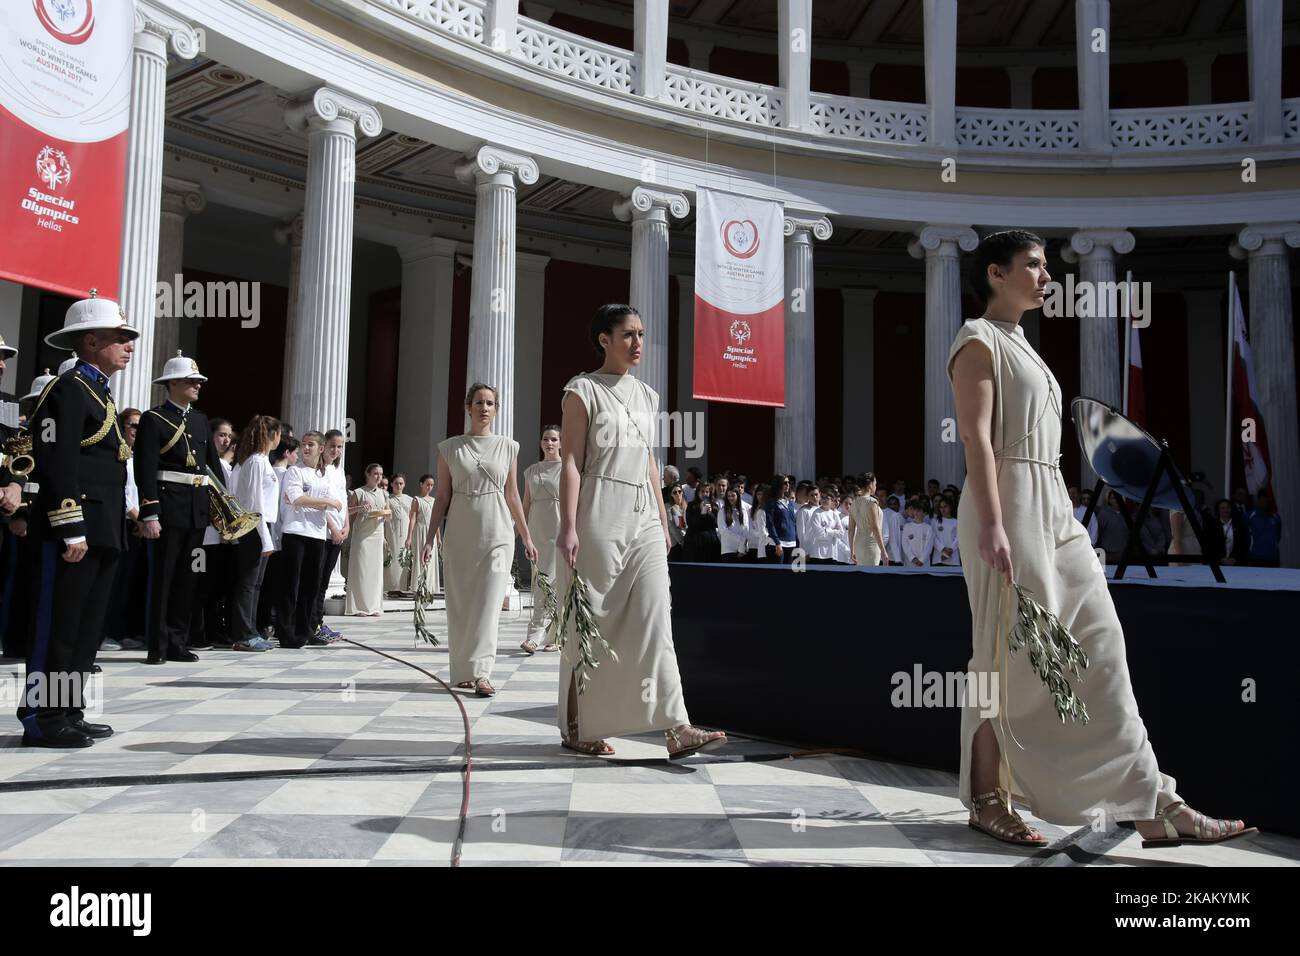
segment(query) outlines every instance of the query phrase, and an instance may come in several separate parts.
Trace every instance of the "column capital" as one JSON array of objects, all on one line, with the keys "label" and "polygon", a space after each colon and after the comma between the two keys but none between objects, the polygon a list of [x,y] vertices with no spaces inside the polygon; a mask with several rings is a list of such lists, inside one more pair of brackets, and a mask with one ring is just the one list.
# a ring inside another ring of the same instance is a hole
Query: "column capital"
[{"label": "column capital", "polygon": [[161,211],[185,218],[192,213],[201,213],[206,207],[206,198],[199,184],[192,182],[164,176],[162,180]]},{"label": "column capital", "polygon": [[463,183],[481,183],[499,175],[508,174],[523,184],[530,185],[538,181],[539,171],[536,161],[532,157],[490,144],[485,144],[468,154],[455,168],[455,176]]},{"label": "column capital", "polygon": [[666,221],[669,215],[679,219],[683,218],[689,213],[690,205],[685,194],[679,191],[643,186],[637,186],[628,194],[623,195],[613,206],[614,215],[621,221],[627,222],[638,219],[654,218]]},{"label": "column capital", "polygon": [[146,0],[135,0],[134,25],[137,38],[141,36],[152,37],[162,41],[164,48],[169,47],[182,59],[192,59],[202,50],[203,44],[198,31],[186,21]]},{"label": "column capital", "polygon": [[303,240],[304,220],[304,214],[300,212],[296,215],[277,224],[273,228],[273,238],[278,245],[301,245]]},{"label": "column capital", "polygon": [[383,130],[382,119],[377,109],[370,103],[328,86],[323,86],[290,102],[285,111],[285,121],[290,128],[299,131],[305,131],[313,121],[333,122],[340,120],[350,121],[364,136],[375,137]]},{"label": "column capital", "polygon": [[978,246],[979,240],[977,235],[971,227],[958,224],[926,224],[916,231],[916,238],[909,242],[908,251],[914,258],[921,259],[936,255],[958,256],[959,251],[972,251]]},{"label": "column capital", "polygon": [[414,238],[395,247],[404,265],[405,264],[433,257],[451,257],[455,255],[460,245],[459,240],[439,237],[429,237],[425,238]]},{"label": "column capital", "polygon": [[1300,248],[1300,222],[1271,222],[1251,224],[1242,229],[1229,247],[1230,254],[1241,261],[1257,255],[1280,255],[1285,251],[1285,247]]},{"label": "column capital", "polygon": [[551,256],[537,253],[526,252],[516,250],[516,266],[518,271],[543,272],[551,260]]},{"label": "column capital", "polygon": [[810,236],[819,240],[824,241],[831,237],[833,230],[830,220],[824,216],[818,216],[800,213],[796,211],[787,210],[783,222],[783,233],[785,237],[796,242],[808,242]]},{"label": "column capital", "polygon": [[1085,258],[1096,256],[1110,257],[1116,254],[1127,254],[1133,251],[1135,244],[1135,238],[1132,233],[1122,229],[1083,229],[1072,234],[1066,244],[1062,247],[1061,256],[1066,262],[1076,263]]}]

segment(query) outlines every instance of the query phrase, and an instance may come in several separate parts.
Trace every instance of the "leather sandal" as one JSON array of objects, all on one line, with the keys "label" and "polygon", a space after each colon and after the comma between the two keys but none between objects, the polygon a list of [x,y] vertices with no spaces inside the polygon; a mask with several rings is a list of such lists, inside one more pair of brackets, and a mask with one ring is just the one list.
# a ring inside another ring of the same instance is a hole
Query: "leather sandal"
[{"label": "leather sandal", "polygon": [[459,682],[454,686],[458,689],[475,689],[477,683],[473,680]]},{"label": "leather sandal", "polygon": [[[972,797],[969,826],[1002,842],[1025,847],[1045,847],[1049,842],[1046,837],[1031,828],[1011,805],[1006,791],[999,788],[993,791]],[[986,825],[980,818],[982,810],[995,806],[1001,807],[1005,811]]]},{"label": "leather sandal", "polygon": [[605,741],[601,740],[590,742],[584,742],[577,739],[578,733],[578,724],[576,720],[572,719],[567,722],[568,735],[562,738],[562,747],[585,755],[600,756],[612,756],[615,752],[614,748]]},{"label": "leather sandal", "polygon": [[[1211,844],[1223,842],[1247,835],[1258,833],[1258,828],[1245,826],[1244,821],[1209,818],[1190,807],[1183,801],[1175,801],[1158,811],[1154,820],[1163,824],[1166,834],[1163,838],[1143,839],[1142,848],[1148,848],[1189,844]],[[1185,834],[1178,831],[1171,821],[1186,813],[1192,814],[1194,834]]]},{"label": "leather sandal", "polygon": [[551,643],[546,643],[541,649],[543,653],[552,652],[556,652],[561,649],[559,644]]},{"label": "leather sandal", "polygon": [[496,695],[496,690],[486,678],[478,678],[473,684],[477,696],[482,697],[492,697]]},{"label": "leather sandal", "polygon": [[718,731],[705,731],[690,725],[683,725],[679,728],[670,728],[665,732],[669,742],[667,746],[670,760],[679,760],[694,753],[711,751],[725,745],[727,741],[725,733]]},{"label": "leather sandal", "polygon": [[519,646],[530,656],[534,655],[538,649],[538,645],[530,638],[528,638]]}]

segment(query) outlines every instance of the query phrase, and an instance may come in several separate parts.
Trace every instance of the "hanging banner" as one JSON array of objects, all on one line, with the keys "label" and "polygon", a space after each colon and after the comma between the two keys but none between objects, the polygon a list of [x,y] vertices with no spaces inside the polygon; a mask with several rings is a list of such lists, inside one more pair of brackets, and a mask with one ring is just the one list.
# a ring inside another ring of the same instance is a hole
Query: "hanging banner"
[{"label": "hanging banner", "polygon": [[693,396],[700,399],[772,406],[784,406],[784,330],[785,314],[783,208],[780,203],[701,189],[697,193]]},{"label": "hanging banner", "polygon": [[0,277],[82,298],[94,286],[102,297],[116,298],[119,278],[135,8],[131,0],[5,0],[0,19],[0,133]]}]

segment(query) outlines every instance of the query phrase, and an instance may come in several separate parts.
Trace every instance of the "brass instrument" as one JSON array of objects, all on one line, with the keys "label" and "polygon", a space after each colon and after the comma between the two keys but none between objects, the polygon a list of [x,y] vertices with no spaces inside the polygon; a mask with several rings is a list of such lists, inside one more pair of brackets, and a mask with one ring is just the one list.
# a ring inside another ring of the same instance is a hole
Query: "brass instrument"
[{"label": "brass instrument", "polygon": [[256,529],[261,518],[260,512],[245,512],[234,497],[228,493],[223,484],[209,466],[206,470],[210,481],[209,490],[212,522],[223,541],[234,541]]},{"label": "brass instrument", "polygon": [[32,440],[29,432],[25,429],[19,431],[4,442],[0,454],[0,467],[7,467],[12,474],[17,477],[26,477],[34,468],[34,458],[32,454]]}]

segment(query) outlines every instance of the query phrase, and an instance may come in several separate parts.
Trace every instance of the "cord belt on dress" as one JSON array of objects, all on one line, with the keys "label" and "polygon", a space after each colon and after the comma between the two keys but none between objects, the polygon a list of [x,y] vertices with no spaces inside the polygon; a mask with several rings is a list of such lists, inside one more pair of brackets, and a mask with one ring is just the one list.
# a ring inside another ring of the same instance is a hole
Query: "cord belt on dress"
[{"label": "cord belt on dress", "polygon": [[479,497],[494,494],[503,494],[502,489],[494,488],[489,490],[476,492],[464,491],[455,491],[455,493],[464,497]]},{"label": "cord belt on dress", "polygon": [[998,453],[994,453],[995,460],[1002,461],[1011,461],[1031,463],[1042,465],[1054,470],[1059,470],[1059,464],[1062,456],[1059,452],[1054,461],[1049,461],[1042,459],[1013,456],[1005,456]]},{"label": "cord belt on dress", "polygon": [[611,481],[637,488],[637,493],[633,510],[635,514],[644,510],[647,503],[645,489],[649,479],[636,482],[610,475],[588,472],[584,472],[582,477],[587,477]]}]

